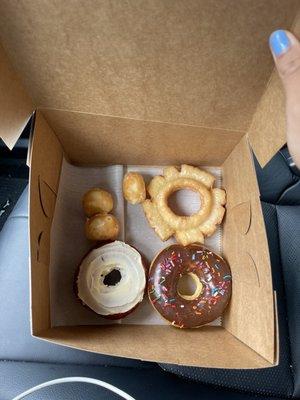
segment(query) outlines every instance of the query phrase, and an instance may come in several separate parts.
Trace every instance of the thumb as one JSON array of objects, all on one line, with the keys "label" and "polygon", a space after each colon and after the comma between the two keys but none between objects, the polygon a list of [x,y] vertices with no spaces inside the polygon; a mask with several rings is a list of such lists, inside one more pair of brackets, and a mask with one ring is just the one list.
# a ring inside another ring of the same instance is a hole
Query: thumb
[{"label": "thumb", "polygon": [[286,95],[286,107],[287,129],[287,142],[291,156],[299,169],[300,167],[300,43],[292,33],[282,30],[277,30],[271,34],[269,41],[270,46],[278,72],[284,87]]}]

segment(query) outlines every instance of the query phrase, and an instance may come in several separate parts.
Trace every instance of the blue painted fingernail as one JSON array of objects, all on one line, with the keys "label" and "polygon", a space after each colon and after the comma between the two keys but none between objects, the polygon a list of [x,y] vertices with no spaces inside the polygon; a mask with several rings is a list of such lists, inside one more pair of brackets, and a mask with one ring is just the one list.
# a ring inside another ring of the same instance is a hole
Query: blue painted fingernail
[{"label": "blue painted fingernail", "polygon": [[270,46],[275,56],[279,56],[284,53],[288,50],[291,44],[289,39],[285,31],[283,30],[277,30],[272,33],[269,39]]}]

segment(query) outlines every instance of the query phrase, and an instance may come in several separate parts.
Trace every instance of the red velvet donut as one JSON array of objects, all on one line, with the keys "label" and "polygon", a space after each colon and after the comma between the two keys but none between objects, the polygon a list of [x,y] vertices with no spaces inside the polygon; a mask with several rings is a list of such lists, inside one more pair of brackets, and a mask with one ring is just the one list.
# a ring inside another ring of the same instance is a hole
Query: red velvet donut
[{"label": "red velvet donut", "polygon": [[76,294],[83,304],[102,317],[110,319],[118,319],[123,318],[133,312],[143,299],[146,283],[146,272],[142,256],[135,248],[121,241],[114,241],[93,249],[82,260],[76,275]]},{"label": "red velvet donut", "polygon": [[[168,247],[160,252],[153,260],[150,268],[148,282],[148,293],[150,301],[156,310],[168,321],[174,326],[182,328],[196,328],[213,321],[217,318],[222,315],[229,301],[231,293],[231,272],[229,266],[225,260],[202,245],[194,244],[186,246],[176,244]],[[189,275],[195,282],[196,290],[192,295],[188,295],[180,293],[178,287],[178,283],[183,275]]]}]

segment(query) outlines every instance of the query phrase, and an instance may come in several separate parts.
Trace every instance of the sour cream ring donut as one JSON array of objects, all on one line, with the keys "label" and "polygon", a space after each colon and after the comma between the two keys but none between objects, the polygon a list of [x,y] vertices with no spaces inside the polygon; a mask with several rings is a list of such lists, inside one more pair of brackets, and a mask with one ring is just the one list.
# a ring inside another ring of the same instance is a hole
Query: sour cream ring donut
[{"label": "sour cream ring donut", "polygon": [[[148,187],[148,192],[152,198],[143,201],[143,209],[150,225],[155,231],[158,236],[164,241],[175,235],[178,242],[184,246],[193,243],[204,243],[204,236],[210,236],[215,232],[217,225],[221,223],[225,212],[226,195],[224,190],[217,188],[213,188],[215,177],[211,174],[198,168],[187,165],[182,165],[180,171],[174,167],[168,167],[164,169],[163,176],[155,176],[150,183]],[[172,193],[182,189],[188,189],[199,193],[201,201],[201,205],[198,212],[189,216],[178,216],[168,207],[168,198]]]}]

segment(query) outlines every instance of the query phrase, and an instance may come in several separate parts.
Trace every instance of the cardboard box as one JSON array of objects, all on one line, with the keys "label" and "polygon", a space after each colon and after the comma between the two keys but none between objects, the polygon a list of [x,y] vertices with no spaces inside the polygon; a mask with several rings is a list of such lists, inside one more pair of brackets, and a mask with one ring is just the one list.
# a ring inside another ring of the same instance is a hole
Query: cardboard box
[{"label": "cardboard box", "polygon": [[[267,45],[268,35],[277,27],[299,29],[299,19],[295,20],[298,1],[286,0],[284,10],[277,0],[213,1],[87,1],[57,2],[3,0],[0,6],[0,32],[3,48],[0,53],[0,116],[1,136],[9,147],[13,146],[32,112],[37,108],[30,162],[30,207],[31,301],[32,335],[60,344],[100,353],[176,364],[224,368],[257,368],[270,367],[277,364],[276,315],[268,249],[251,150],[255,153],[263,166],[285,142],[284,100],[278,77],[272,72],[273,64]],[[224,317],[222,327],[205,327],[194,330],[180,330],[167,326],[87,326],[51,328],[49,309],[49,254],[51,222],[54,211],[63,155],[77,165],[130,164],[188,164],[222,166],[223,182],[228,195],[227,212],[224,226],[223,253],[232,268],[233,290],[231,304]]]}]

